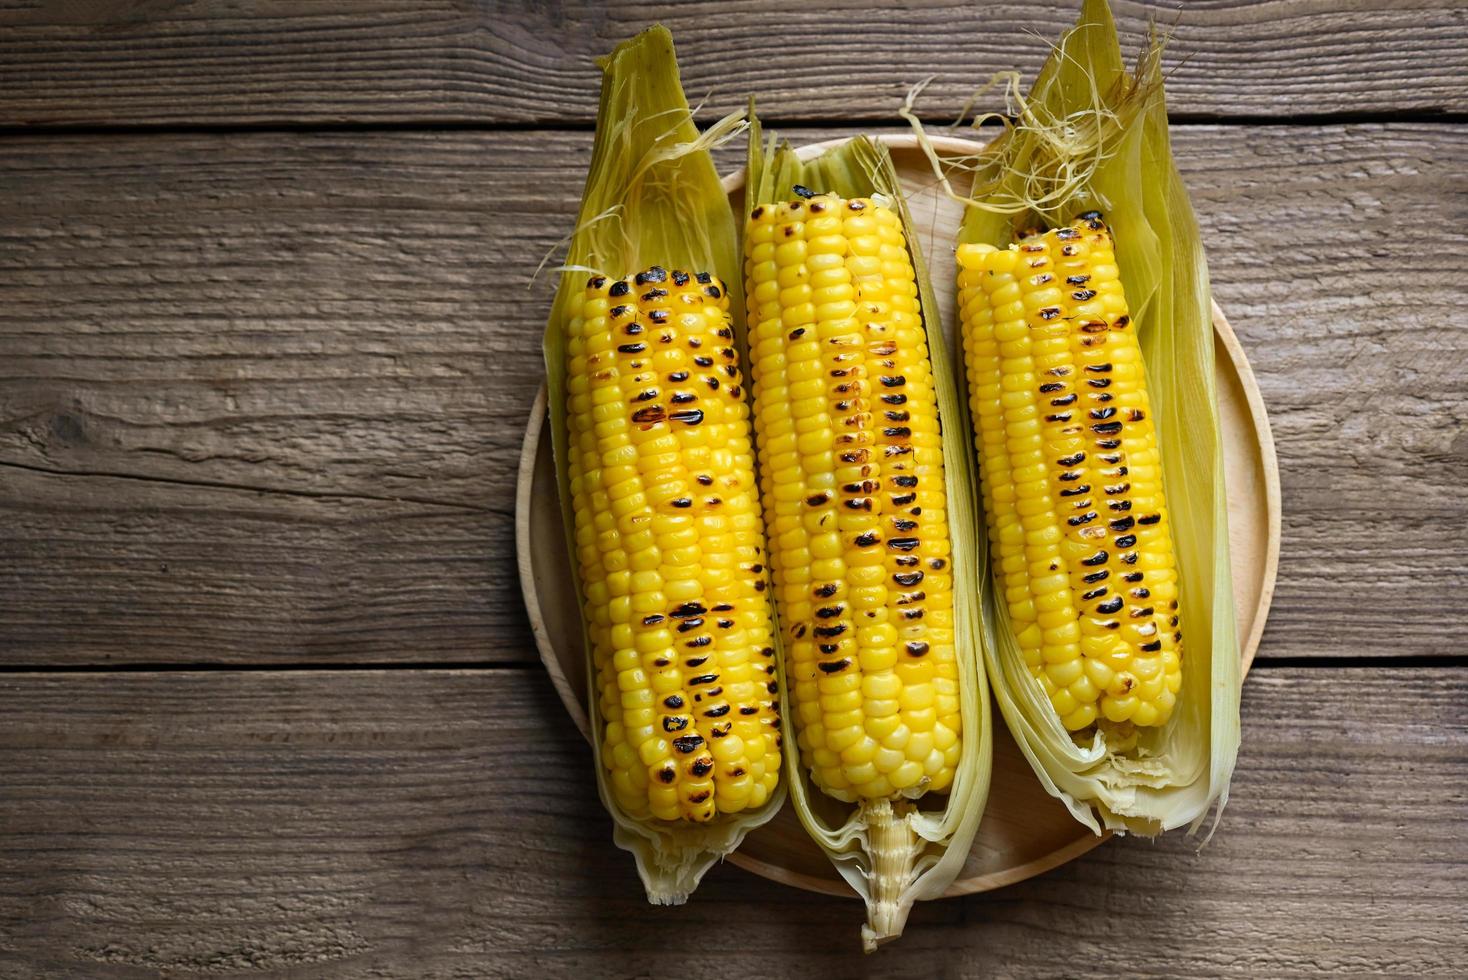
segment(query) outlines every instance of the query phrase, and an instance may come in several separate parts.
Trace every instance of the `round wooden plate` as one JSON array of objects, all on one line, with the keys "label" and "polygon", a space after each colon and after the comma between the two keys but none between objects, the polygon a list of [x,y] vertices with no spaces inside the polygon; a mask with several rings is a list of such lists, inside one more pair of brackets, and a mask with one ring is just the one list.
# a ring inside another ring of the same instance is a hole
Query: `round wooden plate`
[{"label": "round wooden plate", "polygon": [[[1223,434],[1235,598],[1245,671],[1251,662],[1262,632],[1275,582],[1280,536],[1280,497],[1276,457],[1268,421],[1253,373],[1233,331],[1216,305],[1213,310],[1218,396]],[[562,527],[543,385],[530,414],[519,471],[516,519],[518,562],[523,593],[540,655],[566,707],[583,734],[587,735],[585,651]],[[1041,873],[1088,851],[1104,840],[1074,821],[1062,804],[1044,791],[996,711],[993,774],[986,812],[966,865],[947,895],[987,891]],[[952,246],[963,209],[938,190],[928,161],[910,135],[884,136],[907,192],[916,235],[937,288],[940,322],[952,331],[955,269]],[[766,877],[813,891],[837,895],[854,895],[817,846],[809,840],[788,804],[769,824],[750,834],[730,861]],[[970,155],[983,147],[969,140],[941,137],[933,143],[945,155]],[[738,213],[742,213],[743,171],[724,180]],[[802,157],[818,154],[832,142],[801,147]]]}]

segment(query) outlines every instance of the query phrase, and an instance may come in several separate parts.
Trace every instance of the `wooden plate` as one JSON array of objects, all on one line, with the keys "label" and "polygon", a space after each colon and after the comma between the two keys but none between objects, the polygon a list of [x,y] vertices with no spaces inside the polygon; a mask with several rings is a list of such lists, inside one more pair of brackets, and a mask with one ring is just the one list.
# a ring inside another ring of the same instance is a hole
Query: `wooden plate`
[{"label": "wooden plate", "polygon": [[[1274,587],[1280,539],[1280,497],[1274,445],[1259,390],[1247,360],[1221,310],[1213,306],[1217,365],[1217,386],[1223,434],[1236,609],[1246,671],[1258,646]],[[517,549],[522,589],[540,655],[568,711],[584,735],[588,734],[584,645],[562,530],[543,385],[530,414],[519,472],[516,519]],[[987,809],[965,867],[947,895],[987,891],[1041,873],[1088,851],[1103,840],[1074,821],[1062,804],[1046,793],[1010,737],[996,707],[993,774]],[[911,136],[884,136],[907,192],[918,243],[927,259],[938,296],[940,322],[952,331],[955,269],[952,247],[962,208],[935,189],[932,170]],[[766,877],[817,892],[854,895],[799,824],[788,804],[769,824],[750,834],[730,861]],[[982,146],[967,140],[939,137],[934,143],[943,154],[972,154]],[[723,182],[741,214],[743,172]],[[803,146],[801,156],[816,155],[831,143]]]}]

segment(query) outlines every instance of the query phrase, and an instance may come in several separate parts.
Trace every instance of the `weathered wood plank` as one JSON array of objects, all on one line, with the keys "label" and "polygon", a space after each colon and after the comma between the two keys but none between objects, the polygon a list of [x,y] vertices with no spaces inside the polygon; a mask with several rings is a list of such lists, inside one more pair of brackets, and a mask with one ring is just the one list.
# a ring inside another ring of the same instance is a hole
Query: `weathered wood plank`
[{"label": "weathered wood plank", "polygon": [[[288,122],[586,122],[595,114],[597,77],[591,59],[660,17],[678,38],[688,91],[723,112],[756,93],[770,119],[891,119],[910,84],[935,75],[924,110],[945,118],[997,70],[1036,71],[1050,44],[1077,16],[1074,0],[985,3],[925,2],[903,5],[901,14],[878,2],[784,4],[763,0],[666,4],[567,2],[536,4],[451,0],[374,0],[356,3],[146,4],[112,1],[79,4],[20,3],[0,12],[0,125],[254,124]],[[1217,116],[1468,110],[1464,7],[1454,0],[1273,0],[1227,0],[1205,4],[1117,1],[1116,12],[1128,46],[1134,49],[1153,17],[1173,31],[1170,103],[1175,111]]]},{"label": "weathered wood plank", "polygon": [[239,489],[230,486],[102,476],[62,477],[0,465],[0,508],[5,511],[0,586],[7,607],[0,633],[0,663],[403,662],[524,660],[532,654],[512,570],[494,568],[514,558],[502,535],[509,533],[512,490],[476,508],[394,501],[364,495]]},{"label": "weathered wood plank", "polygon": [[0,578],[15,615],[6,619],[4,657],[24,661],[480,660],[531,655],[514,579],[511,524],[515,463],[537,377],[545,293],[523,287],[569,211],[584,158],[546,167],[551,194],[525,170],[527,141],[269,138],[205,139],[14,141],[3,196],[16,222],[0,233],[5,305],[0,312],[0,461],[0,481],[8,514]]},{"label": "weathered wood plank", "polygon": [[[7,661],[45,664],[111,661],[247,662],[530,659],[512,566],[511,495],[523,421],[541,374],[538,340],[548,302],[548,282],[525,288],[538,262],[571,227],[589,150],[589,133],[453,133],[11,138],[0,166],[0,484],[0,590],[8,610],[0,635]],[[1286,531],[1279,593],[1262,656],[1445,654],[1462,649],[1468,623],[1442,615],[1443,598],[1468,582],[1463,536],[1468,440],[1453,423],[1468,417],[1468,339],[1454,282],[1466,242],[1461,211],[1468,127],[1428,125],[1293,128],[1179,127],[1176,143],[1206,229],[1217,294],[1251,355],[1273,417],[1285,489]]]},{"label": "weathered wood plank", "polygon": [[[1468,151],[1468,126],[1327,128],[1301,140],[1275,130],[1211,131],[1208,152],[1196,151],[1185,135],[1176,146],[1203,227],[1216,299],[1225,308],[1252,361],[1271,417],[1280,463],[1285,527],[1279,577],[1266,645],[1273,654],[1398,655],[1440,656],[1459,653],[1468,639],[1468,618],[1445,612],[1444,599],[1468,584],[1468,509],[1456,490],[1468,476],[1468,330],[1454,311],[1461,266],[1452,256],[1468,247],[1464,207],[1468,175],[1450,159]],[[1389,636],[1372,627],[1384,616],[1395,625]]]},{"label": "weathered wood plank", "polygon": [[695,961],[724,976],[871,975],[946,976],[1297,976],[1382,973],[1416,976],[1460,974],[1468,879],[1468,669],[1396,670],[1368,685],[1359,670],[1261,670],[1247,682],[1245,740],[1231,801],[1212,842],[1117,840],[1050,874],[992,894],[919,906],[902,942],[865,961],[857,951],[857,905],[776,886],[732,867],[715,869],[692,903],[678,910],[645,907],[629,858],[614,849],[590,779],[590,759],[543,679],[533,671],[46,674],[0,676],[0,975],[9,977],[306,976],[315,978],[677,975]]}]

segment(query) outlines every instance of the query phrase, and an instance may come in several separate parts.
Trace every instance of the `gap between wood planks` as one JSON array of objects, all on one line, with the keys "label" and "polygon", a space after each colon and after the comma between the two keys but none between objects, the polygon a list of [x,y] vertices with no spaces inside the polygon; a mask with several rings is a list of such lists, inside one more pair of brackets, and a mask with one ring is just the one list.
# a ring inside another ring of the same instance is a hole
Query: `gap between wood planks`
[{"label": "gap between wood planks", "polygon": [[[235,673],[314,672],[347,673],[369,671],[429,671],[482,672],[539,671],[539,664],[525,662],[467,661],[398,661],[339,663],[320,661],[302,661],[266,664],[247,664],[146,662],[51,665],[39,664],[0,664],[0,674],[177,673]],[[1377,670],[1454,669],[1468,666],[1468,654],[1384,656],[1323,656],[1255,658],[1249,672],[1289,669],[1373,669]]]},{"label": "gap between wood planks", "polygon": [[[131,135],[221,135],[277,132],[309,134],[401,132],[594,132],[595,120],[566,121],[524,121],[488,122],[457,120],[410,122],[386,120],[224,122],[24,125],[0,124],[0,138]],[[1234,115],[1180,112],[1168,114],[1172,126],[1265,127],[1279,128],[1336,125],[1405,124],[1450,126],[1468,124],[1468,112],[1452,112],[1355,110],[1275,116],[1258,114]],[[865,128],[904,127],[904,119],[881,114],[855,117],[761,117],[762,124],[774,128],[841,128],[856,131]],[[922,117],[925,126],[947,127],[953,120],[946,117]]]},{"label": "gap between wood planks", "polygon": [[394,503],[409,503],[455,510],[488,513],[508,518],[514,517],[513,507],[495,507],[416,496],[383,495],[270,487],[221,481],[209,481],[99,470],[69,470],[0,460],[0,467],[26,471],[50,476],[103,479],[114,479],[163,484],[200,489],[230,490],[252,493],[316,499],[355,500]]}]

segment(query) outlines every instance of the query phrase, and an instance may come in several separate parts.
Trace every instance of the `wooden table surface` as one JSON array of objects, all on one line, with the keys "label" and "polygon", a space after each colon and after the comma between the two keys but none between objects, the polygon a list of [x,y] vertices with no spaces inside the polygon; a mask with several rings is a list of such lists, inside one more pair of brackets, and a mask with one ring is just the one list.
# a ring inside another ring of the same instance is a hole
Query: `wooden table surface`
[{"label": "wooden table surface", "polygon": [[650,909],[594,795],[590,758],[539,669],[517,589],[511,528],[515,469],[525,417],[542,373],[538,345],[551,285],[531,273],[571,226],[589,154],[598,77],[590,58],[659,16],[675,30],[691,97],[709,96],[705,120],[758,91],[765,119],[798,139],[891,126],[907,84],[936,73],[924,111],[942,120],[998,68],[1034,68],[1076,7],[1067,1],[922,4],[895,16],[874,3],[521,3],[379,0],[346,3],[109,1],[0,3],[0,978],[285,977],[335,978],[1198,975],[1468,975],[1468,320],[1463,314],[1468,212],[1468,6],[1460,0],[1287,0],[1115,5],[1129,43],[1153,14],[1174,28],[1169,91],[1177,153],[1205,228],[1217,296],[1251,356],[1275,429],[1286,508],[1275,609],[1243,697],[1243,744],[1229,808],[1213,841],[1116,839],[1071,864],[999,892],[920,906],[900,943],[866,959],[857,952],[858,905],[780,887],[731,866],[714,869],[689,907]]}]

